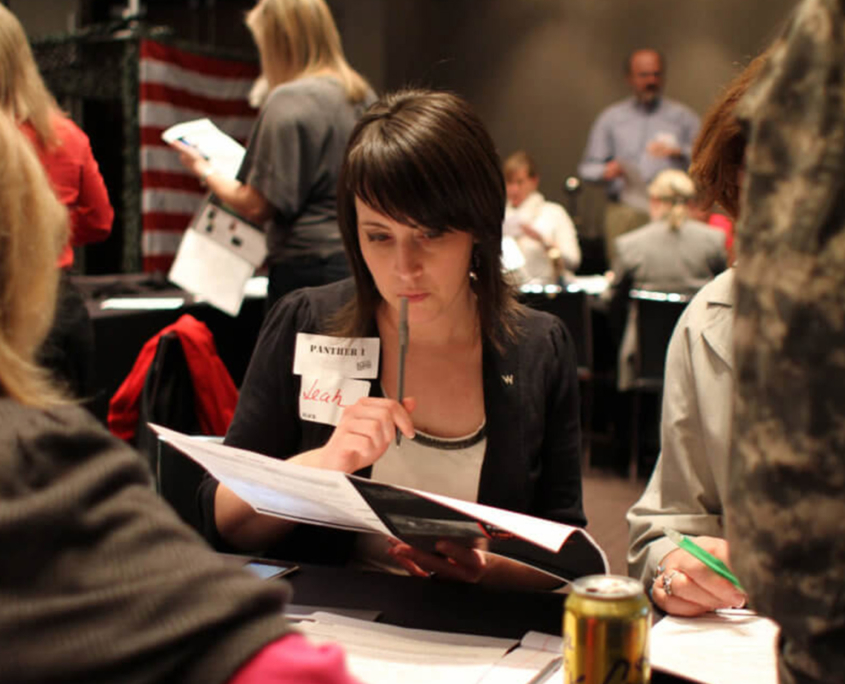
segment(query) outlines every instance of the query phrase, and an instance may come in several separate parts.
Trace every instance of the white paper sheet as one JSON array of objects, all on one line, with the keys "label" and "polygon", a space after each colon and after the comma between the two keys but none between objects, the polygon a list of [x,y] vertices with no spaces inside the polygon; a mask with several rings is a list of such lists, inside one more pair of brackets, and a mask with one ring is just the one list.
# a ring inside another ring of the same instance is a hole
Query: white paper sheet
[{"label": "white paper sheet", "polygon": [[[498,527],[508,530],[517,536],[531,541],[553,552],[559,551],[567,539],[578,529],[566,525],[502,509],[498,509],[470,502],[463,501],[423,491],[413,490],[423,497],[432,500]],[[589,536],[584,530],[577,530],[585,536]]]},{"label": "white paper sheet", "polygon": [[169,429],[151,423],[150,427],[166,441],[193,459],[260,513],[303,522],[317,521],[342,528],[368,532],[390,533],[342,472],[308,467],[268,458],[245,450],[198,440]]},{"label": "white paper sheet", "polygon": [[100,309],[111,310],[172,310],[180,308],[185,305],[185,298],[181,297],[123,297],[119,298],[109,298],[100,303]]},{"label": "white paper sheet", "polygon": [[637,165],[633,161],[619,159],[619,162],[623,169],[625,182],[619,198],[622,203],[636,208],[646,212],[649,210],[649,202],[647,185]]},{"label": "white paper sheet", "polygon": [[162,139],[169,144],[178,141],[196,149],[207,159],[211,162],[217,172],[231,179],[235,179],[241,165],[246,149],[236,141],[218,128],[207,118],[176,124],[162,132]]},{"label": "white paper sheet", "polygon": [[312,620],[298,623],[297,627],[314,643],[336,642],[342,645],[350,671],[360,680],[369,684],[510,684],[529,684],[544,667],[560,654],[518,647],[516,640],[403,628],[347,618],[326,613],[315,613]]},{"label": "white paper sheet", "polygon": [[232,316],[237,316],[240,310],[247,281],[252,276],[254,269],[252,265],[218,243],[195,230],[189,229],[185,233],[174,262],[168,275],[170,281]]},{"label": "white paper sheet", "polygon": [[736,684],[742,682],[753,682],[757,684],[777,684],[776,641],[779,629],[774,622],[747,612],[733,614],[715,614],[691,618],[665,617],[652,628],[650,658],[653,668],[707,684]]}]

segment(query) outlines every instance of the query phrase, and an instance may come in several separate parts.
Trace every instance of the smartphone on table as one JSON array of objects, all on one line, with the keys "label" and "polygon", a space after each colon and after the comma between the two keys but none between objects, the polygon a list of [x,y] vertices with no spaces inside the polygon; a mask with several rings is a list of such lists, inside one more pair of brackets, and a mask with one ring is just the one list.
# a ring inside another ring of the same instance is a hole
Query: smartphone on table
[{"label": "smartphone on table", "polygon": [[259,577],[267,580],[280,578],[291,574],[295,572],[300,568],[297,565],[288,563],[277,563],[271,560],[263,559],[251,559],[246,562],[243,567],[252,572]]}]

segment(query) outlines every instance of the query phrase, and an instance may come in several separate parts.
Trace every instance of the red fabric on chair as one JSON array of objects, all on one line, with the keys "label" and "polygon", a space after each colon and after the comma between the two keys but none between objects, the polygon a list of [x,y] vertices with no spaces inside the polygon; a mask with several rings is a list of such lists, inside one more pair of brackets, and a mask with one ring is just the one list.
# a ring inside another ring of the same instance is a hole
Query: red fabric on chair
[{"label": "red fabric on chair", "polygon": [[177,334],[182,345],[193,383],[197,418],[204,435],[224,435],[231,421],[238,400],[238,391],[218,353],[211,332],[205,324],[188,314],[182,316],[173,324],[166,327],[145,343],[132,369],[109,403],[108,424],[110,431],[119,438],[129,441],[134,439],[137,431],[141,397],[146,376],[154,358],[160,337],[171,332]]}]

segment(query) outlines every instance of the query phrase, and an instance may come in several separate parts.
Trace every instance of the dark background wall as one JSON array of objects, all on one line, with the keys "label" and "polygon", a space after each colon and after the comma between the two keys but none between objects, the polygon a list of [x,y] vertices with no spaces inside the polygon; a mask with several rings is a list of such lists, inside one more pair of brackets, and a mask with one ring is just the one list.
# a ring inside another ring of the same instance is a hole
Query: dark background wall
[{"label": "dark background wall", "polygon": [[[452,89],[468,97],[489,126],[503,156],[522,146],[536,157],[542,177],[541,189],[550,197],[559,197],[561,180],[575,171],[593,117],[606,105],[628,94],[622,71],[625,56],[635,47],[654,46],[668,57],[667,95],[685,102],[701,114],[736,70],[778,34],[796,0],[528,0],[328,0],[336,17],[350,61],[367,76],[379,91],[410,84]],[[253,49],[241,19],[253,0],[151,0],[145,4],[148,22],[172,25],[180,36],[194,41]],[[69,24],[106,19],[111,11],[126,4],[105,0],[9,0],[32,36],[64,31]]]}]

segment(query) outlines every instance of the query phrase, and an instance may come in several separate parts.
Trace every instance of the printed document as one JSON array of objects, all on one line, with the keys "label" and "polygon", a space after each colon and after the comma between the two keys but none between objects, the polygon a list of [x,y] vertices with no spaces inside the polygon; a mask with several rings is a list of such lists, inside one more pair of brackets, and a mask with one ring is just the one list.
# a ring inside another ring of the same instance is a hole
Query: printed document
[{"label": "printed document", "polygon": [[776,643],[778,628],[774,622],[748,611],[725,611],[692,618],[665,617],[652,628],[651,636],[650,659],[653,668],[705,684],[735,684],[741,682],[753,682],[757,684],[777,684]]},{"label": "printed document", "polygon": [[424,550],[433,550],[437,541],[445,539],[512,559],[568,581],[584,575],[608,573],[607,556],[588,533],[582,529],[523,514],[375,481],[337,471],[308,467],[220,444],[204,442],[151,423],[151,428],[164,440],[198,463],[260,513],[296,521],[363,532],[375,532],[399,539]]},{"label": "printed document", "polygon": [[216,171],[227,178],[235,179],[243,160],[245,149],[242,145],[221,130],[208,118],[201,119],[177,124],[165,130],[162,134],[162,139],[169,144],[180,142],[193,148],[210,161]]}]

